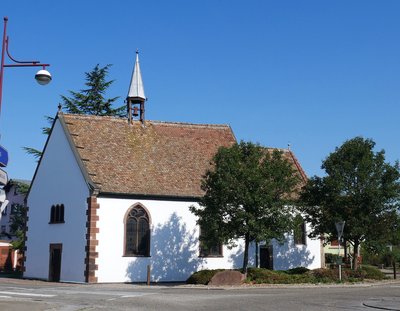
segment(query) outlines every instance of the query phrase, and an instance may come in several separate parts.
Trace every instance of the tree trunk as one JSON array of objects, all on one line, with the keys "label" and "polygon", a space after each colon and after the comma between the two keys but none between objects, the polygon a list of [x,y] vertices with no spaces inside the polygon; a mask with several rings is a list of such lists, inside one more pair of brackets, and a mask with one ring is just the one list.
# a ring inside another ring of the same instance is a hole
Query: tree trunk
[{"label": "tree trunk", "polygon": [[394,279],[397,279],[396,268],[396,260],[393,259],[392,261],[393,271],[393,275]]},{"label": "tree trunk", "polygon": [[247,274],[248,259],[249,243],[250,241],[249,234],[246,234],[245,237],[245,245],[243,261],[243,269],[242,273]]},{"label": "tree trunk", "polygon": [[344,262],[348,263],[347,259],[348,259],[347,243],[347,239],[344,238],[343,240],[344,254],[344,259],[343,257]]},{"label": "tree trunk", "polygon": [[255,244],[256,249],[255,252],[256,260],[255,258],[256,268],[259,268],[259,244],[257,241]]},{"label": "tree trunk", "polygon": [[358,252],[359,244],[359,240],[354,240],[353,258],[353,270],[358,270],[359,265],[358,262]]}]

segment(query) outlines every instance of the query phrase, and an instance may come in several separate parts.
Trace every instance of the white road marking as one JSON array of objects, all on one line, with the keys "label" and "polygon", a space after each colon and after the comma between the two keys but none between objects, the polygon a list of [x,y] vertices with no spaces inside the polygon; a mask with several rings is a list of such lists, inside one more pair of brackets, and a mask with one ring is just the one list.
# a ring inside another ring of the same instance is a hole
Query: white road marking
[{"label": "white road marking", "polygon": [[7,295],[27,296],[36,297],[55,297],[56,295],[41,294],[29,293],[12,292],[4,291],[0,291],[0,295],[4,294]]}]

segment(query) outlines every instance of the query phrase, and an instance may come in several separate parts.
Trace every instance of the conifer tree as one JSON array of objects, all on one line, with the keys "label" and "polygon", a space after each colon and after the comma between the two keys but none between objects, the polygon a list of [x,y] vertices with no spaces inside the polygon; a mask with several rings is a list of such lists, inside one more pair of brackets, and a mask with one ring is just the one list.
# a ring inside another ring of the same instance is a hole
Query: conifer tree
[{"label": "conifer tree", "polygon": [[[109,72],[110,64],[102,67],[98,64],[90,71],[85,73],[85,86],[88,87],[77,92],[73,91],[69,91],[71,96],[69,97],[61,95],[62,102],[61,107],[66,113],[77,114],[81,114],[103,116],[113,116],[122,117],[126,115],[126,110],[125,105],[114,109],[113,104],[119,97],[116,97],[107,99],[104,97],[107,90],[115,80],[106,80]],[[36,159],[40,159],[42,152],[32,147],[24,147],[23,149],[29,154],[33,155]],[[42,127],[42,133],[48,135],[51,129],[50,127]],[[52,117],[46,116],[47,121],[52,124],[54,120]]]}]

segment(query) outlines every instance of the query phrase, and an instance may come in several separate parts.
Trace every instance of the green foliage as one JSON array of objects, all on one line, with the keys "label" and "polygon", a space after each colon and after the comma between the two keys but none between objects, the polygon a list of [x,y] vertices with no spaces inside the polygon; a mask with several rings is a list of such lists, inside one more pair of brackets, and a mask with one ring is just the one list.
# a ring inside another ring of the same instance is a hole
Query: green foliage
[{"label": "green foliage", "polygon": [[286,271],[286,273],[291,274],[302,274],[306,273],[310,271],[308,268],[304,267],[295,267],[297,268],[293,268]]},{"label": "green foliage", "polygon": [[69,91],[71,97],[61,96],[62,100],[62,106],[66,112],[76,114],[82,114],[104,116],[126,116],[126,110],[125,106],[117,108],[112,107],[113,103],[119,98],[117,97],[106,99],[104,98],[104,94],[114,81],[115,80],[105,81],[111,64],[100,68],[98,63],[91,72],[85,72],[86,78],[86,84],[87,88],[83,89],[78,92],[73,91]]},{"label": "green foliage", "polygon": [[361,248],[361,255],[363,260],[363,264],[373,265],[376,266],[380,265],[384,263],[382,256],[383,255],[378,254],[376,251],[365,247],[365,243]]},{"label": "green foliage", "polygon": [[[106,79],[111,65],[110,64],[103,67],[100,67],[98,63],[91,71],[85,73],[86,79],[85,85],[88,87],[77,92],[73,91],[69,91],[71,96],[69,97],[61,95],[63,109],[68,113],[77,114],[82,114],[104,116],[117,116],[121,117],[126,116],[126,107],[122,106],[117,108],[113,108],[113,104],[119,97],[107,99],[104,96],[109,87],[111,86],[114,80],[107,81]],[[42,151],[31,147],[23,147],[26,153],[32,155],[38,162],[42,155]],[[42,133],[46,135],[50,135],[51,127],[42,127]],[[46,116],[48,123],[52,124],[54,120],[52,117]]]},{"label": "green foliage", "polygon": [[[311,270],[303,267],[299,267],[284,271],[275,271],[262,268],[254,268],[252,267],[247,269],[247,277],[246,282],[254,284],[291,284],[310,283],[314,284],[319,283],[335,283],[339,282],[339,275],[337,269],[323,269],[323,268]],[[366,279],[375,280],[382,280],[386,278],[385,274],[376,268],[371,266],[364,266],[356,270],[342,269],[342,280],[346,282],[359,282]],[[195,273],[188,278],[187,284],[200,284],[207,285],[215,274],[223,270],[219,269],[217,270],[203,270]]]},{"label": "green foliage", "polygon": [[248,246],[250,241],[267,241],[274,238],[280,241],[284,241],[284,234],[292,228],[292,216],[289,199],[294,192],[300,180],[290,163],[283,157],[281,152],[276,150],[271,152],[257,144],[243,141],[230,147],[220,148],[213,160],[213,169],[206,172],[202,184],[202,188],[206,193],[200,201],[200,209],[192,205],[191,210],[198,218],[198,223],[203,229],[201,239],[205,245],[215,245],[216,241],[233,246],[238,238],[243,238],[245,242],[243,268],[244,272],[247,268],[248,254]]},{"label": "green foliage", "polygon": [[189,277],[186,282],[188,284],[198,284],[207,285],[211,280],[213,276],[217,273],[221,271],[223,271],[223,269],[217,269],[213,270],[203,270],[196,272]]},{"label": "green foliage", "polygon": [[311,273],[314,278],[315,278],[315,282],[320,283],[326,283],[337,282],[339,278],[338,274],[338,270],[332,269],[328,269],[321,268],[317,269],[313,269]]},{"label": "green foliage", "polygon": [[381,280],[386,279],[386,275],[378,269],[376,267],[365,265],[364,264],[361,268],[362,273],[363,272],[365,280],[366,279]]},{"label": "green foliage", "polygon": [[315,281],[314,277],[307,268],[299,267],[285,271],[274,271],[266,269],[260,268],[248,268],[247,280],[248,282],[258,284],[289,284],[310,283],[314,283]]},{"label": "green foliage", "polygon": [[[311,235],[315,237],[324,234],[328,234],[328,240],[337,239],[335,223],[339,219],[345,221],[344,234],[346,240],[353,243],[355,251],[362,241],[382,241],[388,227],[392,226],[393,213],[399,209],[400,189],[400,171],[398,162],[393,165],[385,162],[384,151],[374,152],[375,143],[370,139],[365,139],[357,137],[346,142],[327,157],[322,163],[322,167],[326,172],[326,176],[322,178],[315,176],[310,179],[301,195],[302,209],[306,216],[306,220],[311,223],[313,230]],[[354,267],[357,268],[357,257],[353,255],[354,261]]]},{"label": "green foliage", "polygon": [[281,271],[274,271],[266,269],[260,268],[249,268],[247,274],[247,281],[252,283],[261,284],[269,284],[286,283],[290,283],[290,276],[287,274]]},{"label": "green foliage", "polygon": [[331,264],[336,264],[340,256],[338,254],[326,253],[325,254],[325,262]]},{"label": "green foliage", "polygon": [[16,183],[17,191],[18,194],[22,194],[26,195],[28,192],[30,187],[31,186],[27,184],[22,182],[14,182]]},{"label": "green foliage", "polygon": [[14,249],[23,251],[25,246],[25,237],[24,233],[25,227],[25,223],[26,209],[23,205],[19,204],[13,204],[12,207],[13,213],[11,214],[10,223],[10,232],[14,235],[15,235],[17,239],[12,242],[11,243]]},{"label": "green foliage", "polygon": [[28,154],[33,156],[37,161],[37,163],[40,159],[42,155],[42,152],[34,148],[30,147],[23,147],[23,150]]}]

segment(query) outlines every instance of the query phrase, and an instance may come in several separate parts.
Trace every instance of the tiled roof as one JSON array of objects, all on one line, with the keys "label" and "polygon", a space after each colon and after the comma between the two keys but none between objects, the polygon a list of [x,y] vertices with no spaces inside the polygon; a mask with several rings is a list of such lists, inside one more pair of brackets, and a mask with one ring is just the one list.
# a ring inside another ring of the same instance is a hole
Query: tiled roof
[{"label": "tiled roof", "polygon": [[200,187],[202,177],[210,165],[210,161],[220,146],[229,146],[236,142],[234,135],[230,127],[226,125],[201,125],[182,123],[172,123],[152,121],[145,121],[145,128],[138,120],[129,125],[126,119],[107,117],[65,114],[60,113],[59,118],[65,126],[87,173],[92,182],[100,189],[100,193],[187,197],[200,197],[203,193]]},{"label": "tiled roof", "polygon": [[[138,120],[129,125],[126,119],[119,118],[68,114],[59,113],[58,116],[65,127],[73,144],[76,153],[90,182],[99,189],[100,193],[134,195],[186,197],[196,198],[203,195],[200,185],[203,176],[209,167],[212,158],[220,146],[229,146],[236,142],[234,135],[230,127],[226,125],[208,125],[151,121],[146,121],[144,127]],[[293,153],[286,149],[279,149],[296,170],[304,185],[307,177]],[[276,148],[267,148],[270,152]]]}]

